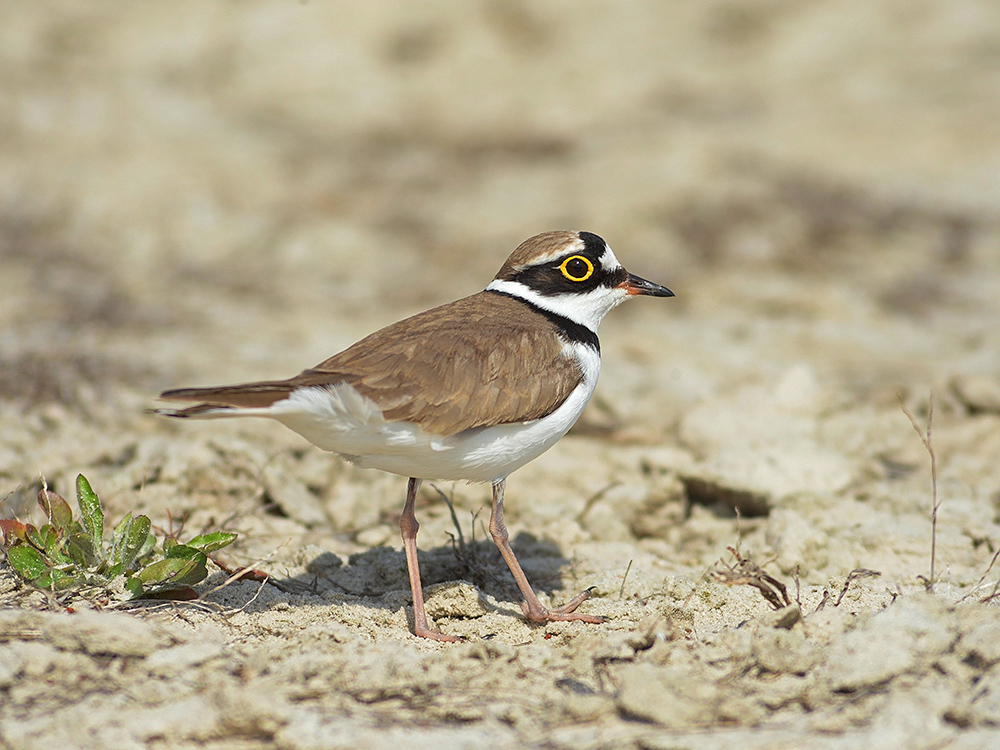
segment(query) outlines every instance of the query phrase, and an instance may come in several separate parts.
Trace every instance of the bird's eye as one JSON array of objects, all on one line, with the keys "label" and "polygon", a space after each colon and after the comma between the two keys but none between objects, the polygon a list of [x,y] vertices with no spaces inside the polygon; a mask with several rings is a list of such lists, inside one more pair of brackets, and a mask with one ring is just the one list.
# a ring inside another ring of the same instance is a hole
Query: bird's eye
[{"label": "bird's eye", "polygon": [[579,255],[574,255],[564,260],[559,267],[564,276],[568,279],[575,282],[582,282],[589,278],[594,272],[594,264],[588,259]]}]

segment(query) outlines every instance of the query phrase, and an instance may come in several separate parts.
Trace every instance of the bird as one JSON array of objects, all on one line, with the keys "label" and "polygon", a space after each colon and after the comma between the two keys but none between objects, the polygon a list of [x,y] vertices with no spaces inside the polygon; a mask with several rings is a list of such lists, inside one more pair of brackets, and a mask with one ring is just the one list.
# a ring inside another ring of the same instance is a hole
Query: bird
[{"label": "bird", "polygon": [[166,390],[160,400],[198,403],[182,408],[155,408],[158,415],[175,418],[267,417],[279,421],[323,450],[330,451],[363,468],[374,468],[409,478],[400,526],[412,597],[414,636],[450,643],[461,639],[432,628],[426,616],[417,556],[415,502],[422,480],[488,482],[493,486],[489,530],[523,597],[520,609],[531,622],[565,621],[604,622],[601,617],[575,612],[592,591],[586,590],[561,607],[548,609],[539,601],[511,548],[504,518],[504,494],[508,475],[548,450],[572,428],[595,390],[601,365],[598,326],[608,312],[632,296],[674,297],[672,290],[627,272],[603,238],[587,231],[550,231],[528,238],[512,252],[485,290],[417,314],[378,330],[332,357],[290,379],[255,382],[228,386]]}]

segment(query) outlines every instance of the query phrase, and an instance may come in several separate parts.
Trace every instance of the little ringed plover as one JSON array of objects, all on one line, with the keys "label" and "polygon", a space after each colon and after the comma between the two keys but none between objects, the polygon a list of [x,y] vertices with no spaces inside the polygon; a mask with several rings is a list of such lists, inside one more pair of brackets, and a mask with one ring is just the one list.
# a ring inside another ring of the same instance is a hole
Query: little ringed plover
[{"label": "little ringed plover", "polygon": [[523,595],[522,611],[533,622],[576,620],[601,623],[601,618],[574,611],[590,594],[585,591],[560,608],[547,610],[538,600],[510,547],[503,511],[506,476],[549,449],[577,420],[595,389],[600,367],[599,324],[609,311],[632,296],[672,297],[671,290],[625,271],[604,239],[586,231],[554,231],[528,238],[511,254],[484,291],[397,322],[370,335],[340,353],[290,379],[217,387],[167,390],[160,399],[200,403],[184,408],[155,410],[160,415],[182,418],[260,417],[274,418],[324,450],[335,452],[360,467],[379,469],[410,478],[400,524],[413,601],[414,635],[441,641],[459,640],[430,628],[425,613],[417,558],[415,500],[422,479],[491,482],[493,493],[490,532]]}]

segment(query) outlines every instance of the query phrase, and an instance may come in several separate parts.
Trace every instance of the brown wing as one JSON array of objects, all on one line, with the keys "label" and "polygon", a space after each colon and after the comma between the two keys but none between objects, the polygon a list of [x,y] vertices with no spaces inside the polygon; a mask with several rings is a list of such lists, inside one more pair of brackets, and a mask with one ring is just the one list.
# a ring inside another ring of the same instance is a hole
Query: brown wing
[{"label": "brown wing", "polygon": [[286,397],[295,388],[348,382],[363,396],[374,400],[389,421],[412,421],[433,434],[450,435],[467,429],[537,419],[556,409],[580,382],[582,374],[575,360],[563,354],[563,347],[552,324],[519,301],[503,296],[484,292],[417,315],[381,329],[329,359],[291,379],[209,389],[185,389],[165,392],[162,397],[175,400],[202,400],[225,406],[262,407]]}]

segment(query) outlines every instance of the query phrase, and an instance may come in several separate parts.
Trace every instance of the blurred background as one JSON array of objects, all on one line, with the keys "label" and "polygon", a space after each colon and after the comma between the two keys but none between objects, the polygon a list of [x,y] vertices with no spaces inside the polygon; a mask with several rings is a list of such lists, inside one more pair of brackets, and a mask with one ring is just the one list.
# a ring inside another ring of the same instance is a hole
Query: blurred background
[{"label": "blurred background", "polygon": [[[357,728],[403,727],[407,743],[536,747],[590,747],[638,737],[636,746],[782,746],[942,747],[961,730],[992,738],[1000,721],[996,617],[950,606],[973,595],[995,598],[1000,514],[1000,10],[997,0],[467,0],[324,2],[318,0],[0,1],[0,516],[30,517],[41,481],[71,499],[76,473],[85,472],[114,520],[133,510],[186,535],[223,527],[241,534],[224,559],[261,568],[298,589],[243,583],[207,596],[188,644],[129,661],[125,671],[99,651],[94,668],[36,638],[48,625],[12,626],[0,687],[0,729],[13,746],[114,746],[203,742],[261,747],[289,716],[280,747],[385,746]],[[469,608],[489,594],[499,610],[441,608],[431,614],[454,632],[530,650],[406,649],[408,592],[398,522],[405,484],[400,477],[358,470],[264,420],[177,422],[145,414],[161,389],[289,377],[400,317],[480,291],[524,238],[549,229],[585,229],[605,237],[628,270],[672,288],[677,298],[633,300],[601,325],[602,373],[595,397],[572,435],[510,477],[506,518],[527,577],[557,603],[592,585],[598,594],[583,606],[611,620],[588,631],[528,629],[518,615],[517,594],[484,530],[489,487],[450,485],[456,521],[428,482],[418,500],[424,585],[468,578]],[[811,630],[768,628],[758,591],[708,580],[733,544],[799,593]],[[932,495],[928,458],[898,399],[924,429],[933,393],[938,494]],[[940,500],[935,541],[938,598],[918,597],[931,573],[931,497]],[[481,576],[455,552],[455,526],[477,544]],[[691,729],[693,739],[648,734],[646,721]],[[0,572],[0,605],[21,597],[5,567]],[[767,723],[782,734],[714,733]],[[864,617],[900,599],[886,619]]]},{"label": "blurred background", "polygon": [[[655,439],[669,434],[686,409],[746,382],[768,382],[801,362],[844,398],[889,398],[902,388],[947,386],[956,375],[997,373],[1000,260],[1000,6],[988,0],[917,2],[741,0],[612,3],[505,0],[340,3],[211,1],[127,4],[95,1],[3,3],[0,30],[0,398],[57,420],[76,412],[134,429],[157,430],[141,412],[160,388],[290,376],[396,318],[482,289],[518,242],[542,230],[579,227],[603,235],[630,270],[674,288],[676,300],[635,302],[609,316],[602,331],[606,357],[598,401],[618,424],[634,423]],[[0,469],[9,478],[47,467],[9,440]]]}]

